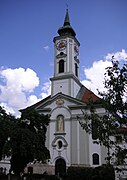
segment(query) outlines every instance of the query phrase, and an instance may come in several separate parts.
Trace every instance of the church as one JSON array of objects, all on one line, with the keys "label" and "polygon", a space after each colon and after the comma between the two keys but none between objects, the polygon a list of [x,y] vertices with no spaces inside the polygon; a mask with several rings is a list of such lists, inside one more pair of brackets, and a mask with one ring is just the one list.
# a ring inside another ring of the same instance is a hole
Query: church
[{"label": "church", "polygon": [[[79,57],[79,51],[80,43],[76,37],[76,33],[72,27],[70,21],[68,10],[67,8],[66,12],[64,22],[62,27],[58,28],[58,36],[54,37],[53,41],[54,45],[54,75],[50,78],[51,84],[51,95],[47,97],[39,102],[31,106],[35,108],[36,111],[43,114],[50,114],[50,123],[47,130],[46,141],[46,146],[50,152],[50,158],[47,165],[52,167],[54,174],[62,174],[66,173],[67,167],[72,166],[81,166],[92,167],[98,166],[105,163],[105,158],[107,154],[105,148],[101,146],[94,143],[95,139],[89,134],[85,132],[82,128],[77,117],[79,116],[84,119],[83,115],[83,111],[89,112],[88,105],[90,98],[95,103],[99,103],[99,98],[91,91],[81,84],[79,77],[79,66],[80,62]],[[104,109],[98,106],[97,111],[100,115],[104,113]]]}]

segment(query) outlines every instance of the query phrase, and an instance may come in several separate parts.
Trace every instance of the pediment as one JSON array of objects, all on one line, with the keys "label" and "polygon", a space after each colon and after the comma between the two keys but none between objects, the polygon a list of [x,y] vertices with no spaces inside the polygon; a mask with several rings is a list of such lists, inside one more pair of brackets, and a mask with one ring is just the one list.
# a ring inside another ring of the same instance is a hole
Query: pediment
[{"label": "pediment", "polygon": [[86,105],[83,101],[80,100],[69,96],[61,93],[59,93],[54,96],[52,98],[51,96],[45,99],[34,105],[34,106],[36,110],[46,112],[51,111],[52,107],[57,106],[65,106],[66,103],[66,106],[71,107],[87,106]]}]

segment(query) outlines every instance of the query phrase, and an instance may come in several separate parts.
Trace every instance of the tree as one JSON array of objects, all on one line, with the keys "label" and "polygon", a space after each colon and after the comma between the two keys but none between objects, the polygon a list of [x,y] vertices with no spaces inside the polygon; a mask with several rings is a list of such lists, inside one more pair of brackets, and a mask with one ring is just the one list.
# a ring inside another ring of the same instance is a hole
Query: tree
[{"label": "tree", "polygon": [[5,110],[1,107],[0,108],[0,160],[5,156],[10,156],[11,158],[10,163],[11,161],[11,167],[10,171],[12,171],[16,174],[19,175],[22,171],[23,173],[24,169],[28,163],[37,160],[35,161],[40,161],[44,163],[46,160],[50,158],[49,150],[45,147],[46,135],[47,127],[49,123],[49,119],[50,120],[48,115],[39,114],[38,112],[33,109],[29,109],[29,108],[22,112],[21,118],[16,118],[13,116],[9,114],[7,114]]},{"label": "tree", "polygon": [[11,155],[9,153],[9,146],[7,144],[8,141],[11,133],[11,129],[14,123],[15,119],[15,117],[9,114],[7,114],[5,110],[0,105],[0,160],[1,160],[3,156],[7,155],[7,156]]},{"label": "tree", "polygon": [[27,109],[26,111],[22,111],[22,114],[20,120],[19,118],[15,124],[15,126],[10,138],[11,152],[11,171],[13,170],[14,173],[18,175],[22,172],[24,171],[24,169],[28,163],[36,160],[37,161],[45,162],[50,157],[49,152],[49,151],[45,146],[46,137],[46,133],[47,127],[49,123],[49,116],[47,115],[40,114],[33,109]]},{"label": "tree", "polygon": [[106,91],[104,92],[98,92],[101,97],[101,99],[99,105],[105,109],[105,112],[102,116],[98,115],[97,110],[97,104],[92,102],[92,100],[89,101],[88,108],[90,109],[90,113],[87,113],[82,110],[82,111],[84,115],[84,120],[86,121],[80,121],[81,127],[87,131],[85,132],[92,133],[95,131],[96,138],[94,139],[97,139],[96,143],[103,145],[108,149],[108,155],[107,159],[109,164],[114,156],[116,165],[123,164],[124,164],[124,161],[127,154],[127,150],[126,148],[115,141],[115,137],[120,136],[121,136],[123,141],[126,141],[127,137],[127,63],[122,64],[122,65],[117,61],[115,60],[113,55],[112,60],[112,66],[107,68],[106,69],[104,84]]}]

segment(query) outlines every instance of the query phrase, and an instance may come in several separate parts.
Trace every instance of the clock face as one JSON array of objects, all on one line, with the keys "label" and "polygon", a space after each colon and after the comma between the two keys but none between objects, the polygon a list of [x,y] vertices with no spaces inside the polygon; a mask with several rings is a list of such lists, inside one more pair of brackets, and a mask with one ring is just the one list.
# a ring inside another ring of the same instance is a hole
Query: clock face
[{"label": "clock face", "polygon": [[65,49],[67,45],[67,41],[65,40],[61,40],[57,42],[56,46],[57,50],[61,51]]},{"label": "clock face", "polygon": [[77,55],[79,52],[78,46],[75,44],[74,46],[74,50]]}]

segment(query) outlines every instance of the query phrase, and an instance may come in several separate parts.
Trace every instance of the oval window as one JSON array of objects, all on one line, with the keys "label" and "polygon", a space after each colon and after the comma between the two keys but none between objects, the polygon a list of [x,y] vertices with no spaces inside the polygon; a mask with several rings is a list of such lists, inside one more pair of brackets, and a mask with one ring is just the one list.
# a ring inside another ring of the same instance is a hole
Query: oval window
[{"label": "oval window", "polygon": [[62,147],[62,141],[58,141],[58,149],[61,149]]}]

